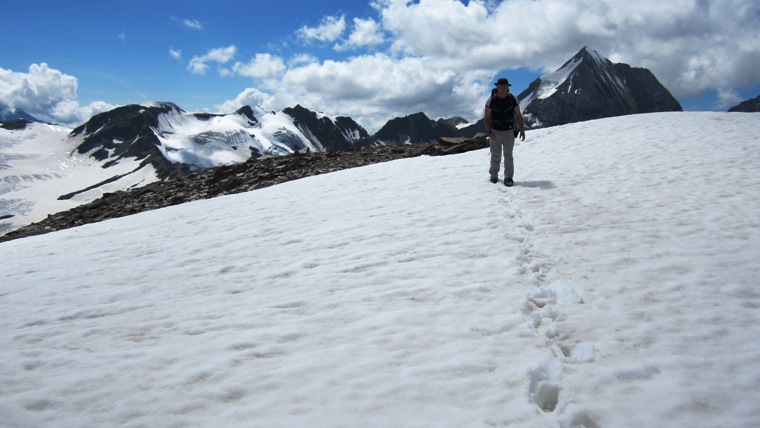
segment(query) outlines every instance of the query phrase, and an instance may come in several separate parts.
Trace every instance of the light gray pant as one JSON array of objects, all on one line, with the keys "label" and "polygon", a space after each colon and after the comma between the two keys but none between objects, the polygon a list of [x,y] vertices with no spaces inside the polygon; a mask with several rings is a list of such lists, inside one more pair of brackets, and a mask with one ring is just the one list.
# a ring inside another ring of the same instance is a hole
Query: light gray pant
[{"label": "light gray pant", "polygon": [[514,166],[513,151],[515,139],[513,130],[501,131],[493,130],[493,136],[490,141],[490,178],[498,178],[498,174],[502,155],[504,156],[504,178],[513,178],[514,172]]}]

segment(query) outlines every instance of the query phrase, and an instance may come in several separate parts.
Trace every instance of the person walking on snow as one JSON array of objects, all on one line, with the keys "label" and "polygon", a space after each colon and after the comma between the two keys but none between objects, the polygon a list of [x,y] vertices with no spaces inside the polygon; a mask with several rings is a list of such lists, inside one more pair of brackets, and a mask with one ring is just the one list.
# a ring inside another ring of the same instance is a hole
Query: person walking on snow
[{"label": "person walking on snow", "polygon": [[510,82],[505,78],[499,78],[496,84],[496,92],[486,102],[484,120],[485,126],[490,142],[490,179],[491,183],[497,183],[502,153],[504,157],[504,184],[510,188],[513,184],[514,169],[513,150],[516,137],[515,120],[519,126],[519,136],[523,142],[525,138],[525,130],[524,121],[517,100],[509,91]]}]

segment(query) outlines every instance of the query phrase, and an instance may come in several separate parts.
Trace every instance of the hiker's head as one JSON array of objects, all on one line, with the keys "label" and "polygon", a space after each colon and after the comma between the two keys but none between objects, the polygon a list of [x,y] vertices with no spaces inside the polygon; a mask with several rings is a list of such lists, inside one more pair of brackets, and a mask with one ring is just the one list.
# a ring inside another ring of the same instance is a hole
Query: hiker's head
[{"label": "hiker's head", "polygon": [[504,85],[508,87],[511,86],[507,78],[503,78],[503,77],[498,79],[495,85],[497,86]]},{"label": "hiker's head", "polygon": [[496,83],[496,86],[499,91],[503,93],[509,91],[509,86],[511,86],[507,78],[499,78]]}]

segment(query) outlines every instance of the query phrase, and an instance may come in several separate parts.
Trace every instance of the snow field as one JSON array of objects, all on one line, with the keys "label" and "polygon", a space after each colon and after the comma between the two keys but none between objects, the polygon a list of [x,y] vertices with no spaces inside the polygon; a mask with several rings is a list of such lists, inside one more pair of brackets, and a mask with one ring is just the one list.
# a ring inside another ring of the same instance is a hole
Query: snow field
[{"label": "snow field", "polygon": [[453,426],[590,427],[645,426],[751,426],[760,419],[753,397],[760,383],[758,332],[759,187],[756,115],[669,113],[608,119],[529,132],[529,140],[516,146],[516,187],[488,183],[488,150],[445,157],[407,159],[303,179],[248,193],[201,201],[0,245],[0,378],[0,412],[9,426]]}]

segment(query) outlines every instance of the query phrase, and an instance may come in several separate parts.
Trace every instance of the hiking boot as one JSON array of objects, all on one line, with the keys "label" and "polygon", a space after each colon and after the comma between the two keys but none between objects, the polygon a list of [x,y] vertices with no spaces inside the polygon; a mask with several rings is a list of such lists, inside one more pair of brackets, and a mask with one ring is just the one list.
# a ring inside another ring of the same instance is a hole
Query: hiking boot
[{"label": "hiking boot", "polygon": [[504,182],[505,186],[510,187],[512,187],[514,183],[512,178],[505,178]]},{"label": "hiking boot", "polygon": [[494,177],[491,177],[490,180],[491,183],[496,183],[498,182],[498,178]]}]

